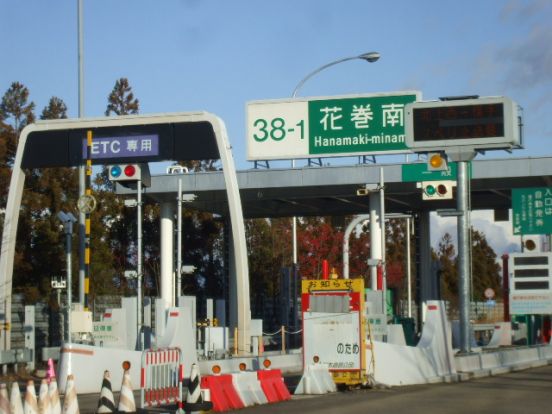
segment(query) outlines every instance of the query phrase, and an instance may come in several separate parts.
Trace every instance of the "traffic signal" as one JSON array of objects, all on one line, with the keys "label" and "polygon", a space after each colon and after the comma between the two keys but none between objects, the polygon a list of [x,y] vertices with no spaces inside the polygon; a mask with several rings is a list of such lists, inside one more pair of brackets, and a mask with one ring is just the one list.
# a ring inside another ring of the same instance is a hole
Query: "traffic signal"
[{"label": "traffic signal", "polygon": [[434,152],[432,153],[428,153],[427,158],[427,171],[448,171],[448,165],[445,153]]},{"label": "traffic signal", "polygon": [[123,185],[128,184],[134,183],[140,180],[144,186],[150,186],[150,182],[151,180],[149,170],[147,164],[116,164],[108,167],[110,181],[119,182]]},{"label": "traffic signal", "polygon": [[422,190],[422,196],[423,200],[445,200],[453,198],[453,187],[457,185],[455,181],[425,181],[417,184]]}]

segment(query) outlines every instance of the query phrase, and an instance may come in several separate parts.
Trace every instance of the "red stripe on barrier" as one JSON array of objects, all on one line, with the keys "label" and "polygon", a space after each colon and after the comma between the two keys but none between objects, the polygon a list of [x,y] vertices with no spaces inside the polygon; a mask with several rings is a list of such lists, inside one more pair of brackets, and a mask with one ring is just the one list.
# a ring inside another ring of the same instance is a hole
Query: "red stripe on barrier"
[{"label": "red stripe on barrier", "polygon": [[232,409],[237,409],[244,408],[244,404],[234,388],[232,381],[232,375],[228,374],[223,375],[211,376],[205,376],[201,378],[201,388],[205,389],[206,388],[210,390],[211,398],[213,405],[213,410],[217,412],[226,411]]},{"label": "red stripe on barrier", "polygon": [[429,305],[428,308],[428,310],[438,310],[438,306],[436,305]]},{"label": "red stripe on barrier", "polygon": [[145,368],[141,368],[141,388],[145,388]]},{"label": "red stripe on barrier", "polygon": [[183,379],[183,366],[181,363],[179,366],[179,381],[181,382]]},{"label": "red stripe on barrier", "polygon": [[280,401],[290,400],[291,396],[284,382],[282,377],[281,370],[277,369],[271,370],[265,370],[257,371],[257,377],[261,383],[261,387],[263,391],[267,398],[268,402],[272,403]]},{"label": "red stripe on barrier", "polygon": [[177,317],[179,316],[179,312],[170,312],[169,315],[171,317]]}]

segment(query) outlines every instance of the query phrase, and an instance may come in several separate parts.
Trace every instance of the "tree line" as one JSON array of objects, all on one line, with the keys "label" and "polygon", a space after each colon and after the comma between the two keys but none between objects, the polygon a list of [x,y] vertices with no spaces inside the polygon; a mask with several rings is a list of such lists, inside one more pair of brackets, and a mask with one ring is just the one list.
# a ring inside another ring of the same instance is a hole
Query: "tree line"
[{"label": "tree line", "polygon": [[[52,298],[52,305],[56,306],[50,282],[52,277],[65,275],[64,239],[56,216],[59,211],[69,211],[77,215],[78,171],[74,168],[45,168],[26,171],[27,175],[20,214],[14,264],[14,291],[24,293],[27,303],[34,303],[40,298]],[[136,223],[134,210],[125,207],[122,199],[115,195],[105,166],[93,179],[93,192],[99,206],[91,215],[91,248],[90,303],[97,296],[108,294],[131,295],[136,293],[135,281],[124,279],[123,272],[136,266]],[[223,220],[213,214],[185,209],[183,213],[183,262],[197,267],[195,275],[183,277],[183,294],[197,295],[199,299],[225,297],[228,284],[225,265],[227,259]],[[252,312],[254,317],[262,317],[266,299],[276,300],[280,292],[281,269],[292,265],[291,218],[246,219],[246,230],[249,259]],[[6,205],[10,178],[19,136],[23,128],[36,120],[67,119],[67,106],[61,98],[53,96],[38,116],[28,88],[20,82],[13,82],[2,96],[0,107],[0,208]],[[325,258],[341,275],[344,225],[353,218],[303,217],[298,219],[298,269],[302,278],[320,278],[322,271],[322,262]],[[159,286],[159,207],[146,199],[143,213],[144,283],[144,295],[156,296]],[[496,255],[481,232],[474,230],[472,239],[474,298],[482,300],[484,291],[488,286],[499,292],[500,280]],[[388,286],[396,290],[401,298],[406,296],[405,258],[407,240],[404,220],[391,220],[386,230]],[[457,304],[458,278],[456,255],[451,236],[445,233],[432,257],[440,264],[441,291],[445,299]],[[139,114],[140,104],[126,78],[119,78],[107,96],[105,116]],[[350,238],[350,277],[363,277],[370,287],[368,261],[370,246],[368,228],[360,227]],[[192,172],[217,170],[219,166],[216,160],[198,160],[182,163]],[[73,275],[78,274],[78,260],[73,260]],[[0,210],[0,231],[3,227],[4,210]],[[78,278],[74,278],[73,292],[78,292]],[[74,243],[73,257],[77,258],[78,243]]]}]

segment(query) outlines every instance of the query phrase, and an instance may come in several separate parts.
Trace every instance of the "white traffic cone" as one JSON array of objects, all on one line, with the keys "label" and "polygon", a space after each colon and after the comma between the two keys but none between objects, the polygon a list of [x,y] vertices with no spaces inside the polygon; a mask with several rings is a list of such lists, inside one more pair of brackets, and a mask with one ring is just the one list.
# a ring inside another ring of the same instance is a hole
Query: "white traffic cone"
[{"label": "white traffic cone", "polygon": [[110,378],[110,373],[107,369],[104,373],[101,389],[100,396],[96,413],[113,413],[117,411],[114,401]]},{"label": "white traffic cone", "polygon": [[50,399],[48,391],[48,382],[46,379],[42,379],[39,390],[39,394],[38,403],[39,414],[51,414],[51,410]]},{"label": "white traffic cone", "polygon": [[51,410],[51,414],[61,414],[61,403],[58,389],[57,382],[55,377],[52,377],[50,380],[48,392],[49,393]]},{"label": "white traffic cone", "polygon": [[80,413],[78,405],[78,401],[74,381],[74,375],[68,375],[67,380],[63,407],[62,414],[78,414]]},{"label": "white traffic cone", "polygon": [[134,398],[130,376],[127,369],[124,372],[122,384],[120,393],[120,397],[118,407],[118,412],[135,413],[136,411],[136,406]]},{"label": "white traffic cone", "polygon": [[24,400],[24,414],[38,414],[38,407],[36,395],[36,391],[34,385],[34,380],[28,380]]},{"label": "white traffic cone", "polygon": [[24,412],[19,385],[16,381],[12,385],[10,395],[10,401],[11,413],[14,414],[24,414]]},{"label": "white traffic cone", "polygon": [[5,383],[1,383],[3,384],[0,384],[0,414],[11,414],[11,409],[9,400],[8,396],[7,387]]}]

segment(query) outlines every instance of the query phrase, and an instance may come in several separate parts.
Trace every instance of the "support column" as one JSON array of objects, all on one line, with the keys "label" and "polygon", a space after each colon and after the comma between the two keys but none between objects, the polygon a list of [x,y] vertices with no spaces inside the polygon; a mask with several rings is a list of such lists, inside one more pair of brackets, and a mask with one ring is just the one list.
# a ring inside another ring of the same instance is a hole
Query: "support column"
[{"label": "support column", "polygon": [[232,329],[238,326],[238,312],[237,289],[237,278],[235,256],[234,246],[230,221],[231,220],[225,220],[225,226],[227,226],[226,237],[225,241],[228,252],[228,291],[229,313],[229,327]]},{"label": "support column", "polygon": [[432,266],[430,230],[430,211],[423,211],[419,213],[419,236],[417,239],[419,246],[418,246],[420,253],[420,274],[418,274],[420,286],[420,300],[419,307],[421,303],[430,300],[441,299],[435,296],[439,289],[436,285],[437,281],[434,274],[432,271]]},{"label": "support column", "polygon": [[[380,194],[377,192],[371,192],[369,196],[370,216],[369,214],[370,224],[370,259],[374,260],[381,261],[382,257],[382,247],[381,243],[382,239],[382,229],[380,217]],[[377,266],[370,266],[371,284],[371,289],[375,291],[377,288]]]},{"label": "support column", "polygon": [[173,277],[174,269],[174,248],[173,244],[174,228],[174,202],[171,201],[161,203],[160,220],[160,250],[161,264],[160,287],[160,297],[164,302],[166,307],[172,306],[174,295]]},{"label": "support column", "polygon": [[469,193],[468,162],[460,160],[457,164],[457,183],[458,187],[457,196],[457,210],[460,214],[457,221],[458,243],[458,263],[460,318],[460,350],[463,354],[471,352],[470,341],[470,297],[470,265],[471,249],[469,237],[470,226]]}]

